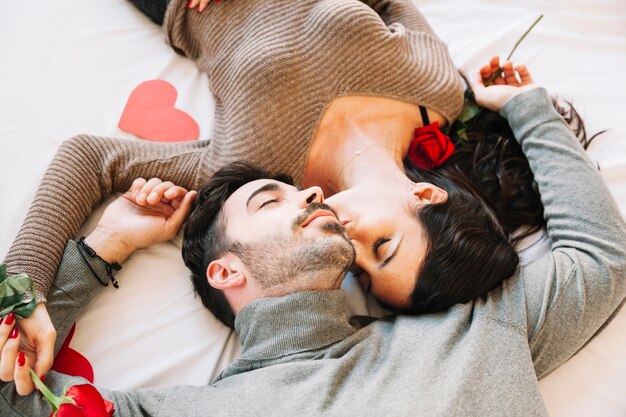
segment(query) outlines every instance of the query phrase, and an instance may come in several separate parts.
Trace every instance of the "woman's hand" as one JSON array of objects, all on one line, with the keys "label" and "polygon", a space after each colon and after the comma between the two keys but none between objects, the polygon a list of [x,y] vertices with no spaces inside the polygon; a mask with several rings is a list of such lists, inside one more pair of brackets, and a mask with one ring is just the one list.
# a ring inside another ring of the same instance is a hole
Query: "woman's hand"
[{"label": "woman's hand", "polygon": [[[198,12],[202,12],[208,5],[212,0],[192,0],[188,1],[187,6],[189,8],[193,8],[198,7]],[[213,1],[214,3],[218,3],[222,0],[214,0]]]},{"label": "woman's hand", "polygon": [[[496,56],[491,59],[489,64],[482,67],[471,85],[477,104],[490,110],[495,111],[499,111],[506,102],[516,95],[533,89],[538,87],[534,82],[530,73],[524,65],[519,65],[514,67],[512,62],[508,61],[504,65],[500,71],[499,58],[500,57]],[[490,85],[486,86],[484,84],[496,74],[501,71],[501,74],[498,74]]]},{"label": "woman's hand", "polygon": [[[86,238],[86,242],[107,262],[123,262],[134,250],[171,239],[176,235],[190,211],[196,192],[190,192],[170,182],[163,182],[156,178],[149,181],[140,178],[134,181],[129,191],[118,198],[107,207],[94,231]],[[40,378],[52,367],[56,332],[49,317],[45,304],[40,303],[29,318],[16,321],[14,314],[1,318],[0,329],[0,379],[6,382],[15,380],[16,390],[19,395],[29,395],[35,388],[29,373],[31,366]]]},{"label": "woman's hand", "polygon": [[163,182],[157,178],[147,180],[140,178],[134,181],[130,189],[107,207],[93,232],[87,237],[86,242],[104,259],[108,262],[116,262],[121,263],[134,251],[151,245],[169,240],[175,237],[189,212],[196,193],[195,191],[189,191],[170,182]]},{"label": "woman's hand", "polygon": [[53,326],[44,303],[39,303],[29,318],[16,320],[14,315],[3,317],[0,326],[0,379],[6,382],[14,380],[18,394],[27,395],[33,391],[34,385],[29,374],[29,367],[34,368],[34,372],[41,378],[46,374],[53,364],[54,352],[54,345],[56,338],[56,332]]}]

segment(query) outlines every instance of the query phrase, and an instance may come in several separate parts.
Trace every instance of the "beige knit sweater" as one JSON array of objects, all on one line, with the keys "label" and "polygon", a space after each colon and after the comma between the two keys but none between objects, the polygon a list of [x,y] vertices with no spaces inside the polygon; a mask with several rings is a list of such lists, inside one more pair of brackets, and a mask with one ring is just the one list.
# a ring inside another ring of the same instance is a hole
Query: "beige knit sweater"
[{"label": "beige knit sweater", "polygon": [[427,107],[453,121],[462,107],[462,87],[445,45],[438,39],[411,0],[296,0],[242,0],[223,2],[200,13],[186,8],[184,0],[172,0],[164,24],[170,46],[194,60],[200,70],[207,73],[216,103],[215,125],[211,140],[181,144],[164,144],[80,135],[64,142],[46,172],[21,229],[6,258],[9,272],[27,272],[33,278],[39,301],[43,301],[54,278],[66,241],[74,235],[95,207],[114,191],[125,191],[136,177],[158,177],[188,188],[197,188],[219,168],[233,161],[246,160],[259,164],[272,171],[283,171],[301,182],[311,141],[326,107],[338,96],[360,95],[388,97]]}]

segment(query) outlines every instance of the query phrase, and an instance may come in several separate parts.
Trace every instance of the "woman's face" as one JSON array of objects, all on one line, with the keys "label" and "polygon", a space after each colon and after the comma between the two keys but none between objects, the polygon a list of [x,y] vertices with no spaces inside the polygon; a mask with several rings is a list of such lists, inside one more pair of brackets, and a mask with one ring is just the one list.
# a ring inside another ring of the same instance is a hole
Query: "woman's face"
[{"label": "woman's face", "polygon": [[336,210],[356,250],[357,275],[362,284],[380,301],[397,308],[405,308],[410,306],[410,297],[414,289],[418,271],[421,267],[427,247],[427,239],[415,214],[423,204],[443,203],[447,198],[446,192],[428,183],[414,184],[410,182],[383,182],[358,186],[336,194],[324,201]]}]

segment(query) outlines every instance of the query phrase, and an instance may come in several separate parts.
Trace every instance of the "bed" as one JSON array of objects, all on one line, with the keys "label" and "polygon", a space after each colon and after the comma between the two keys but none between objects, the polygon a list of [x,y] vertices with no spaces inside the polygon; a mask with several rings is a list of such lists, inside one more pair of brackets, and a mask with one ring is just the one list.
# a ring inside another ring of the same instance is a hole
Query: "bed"
[{"label": "bed", "polygon": [[[163,79],[178,89],[177,107],[189,113],[199,124],[201,138],[210,138],[214,103],[208,91],[208,79],[188,60],[177,55],[166,45],[161,30],[125,0],[57,0],[53,2],[0,2],[0,170],[2,201],[0,221],[0,255],[4,257],[20,225],[46,166],[63,140],[80,133],[141,140],[116,127],[131,90],[145,80]],[[607,129],[588,149],[625,216],[626,212],[626,84],[626,5],[622,0],[586,1],[581,0],[505,1],[420,0],[416,2],[440,37],[446,41],[456,65],[472,72],[496,53],[505,56],[517,39],[540,13],[546,15],[513,55],[516,61],[528,64],[536,79],[552,93],[573,101],[584,118],[589,133]],[[194,297],[186,268],[180,260],[180,238],[134,253],[119,275],[120,289],[108,287],[95,299],[79,322],[70,346],[88,359],[94,370],[96,384],[116,389],[209,383],[240,352],[238,338],[210,315]],[[626,416],[626,307],[574,357],[539,383],[550,416]],[[350,277],[345,282],[350,313],[376,313],[377,305],[366,299]],[[83,229],[82,235],[95,225],[104,205],[93,215]],[[526,250],[525,257],[540,256],[540,243]]]}]

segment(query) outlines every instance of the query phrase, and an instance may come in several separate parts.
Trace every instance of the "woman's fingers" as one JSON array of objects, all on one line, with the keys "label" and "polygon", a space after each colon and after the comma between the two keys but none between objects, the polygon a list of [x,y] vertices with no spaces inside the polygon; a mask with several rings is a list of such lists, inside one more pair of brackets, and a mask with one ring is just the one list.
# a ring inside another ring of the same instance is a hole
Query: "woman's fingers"
[{"label": "woman's fingers", "polygon": [[145,206],[148,202],[148,197],[156,186],[163,182],[158,178],[152,178],[142,187],[137,196],[136,199],[137,204]]},{"label": "woman's fingers", "polygon": [[[500,61],[498,56],[494,56],[489,62],[489,64],[482,66],[479,71],[480,76],[483,83],[487,82],[489,79],[495,85],[506,85],[518,87],[534,83],[532,76],[524,65],[514,66],[512,62],[508,61],[500,68]],[[498,74],[497,76],[493,74]]]},{"label": "woman's fingers", "polygon": [[129,190],[129,192],[134,196],[132,197],[136,200],[137,197],[139,193],[143,187],[147,182],[148,181],[143,178],[138,178],[133,181],[133,182]]},{"label": "woman's fingers", "polygon": [[3,325],[2,326],[2,336],[4,340],[3,347],[1,351],[0,362],[0,380],[5,382],[12,381],[14,376],[14,369],[18,353],[20,337],[18,329],[14,322],[12,325],[7,325],[6,323],[10,315],[5,318]]},{"label": "woman's fingers", "polygon": [[480,68],[480,74],[483,80],[485,80],[485,81],[491,77],[492,73],[490,65],[486,65]]},{"label": "woman's fingers", "polygon": [[184,188],[176,185],[170,181],[163,182],[157,178],[152,178],[144,184],[138,192],[135,189],[134,184],[131,188],[131,193],[135,198],[136,202],[141,205],[154,205],[160,202],[168,203],[172,200],[183,197],[188,191]]},{"label": "woman's fingers", "polygon": [[52,328],[47,331],[42,330],[38,335],[37,340],[37,346],[36,359],[34,363],[34,372],[41,378],[50,370],[53,364],[54,356],[54,348],[56,337],[56,331]]},{"label": "woman's fingers", "polygon": [[[189,8],[193,8],[198,7],[198,9],[197,9],[199,13],[205,10],[208,5],[212,0],[192,0],[188,1],[187,6]],[[220,0],[213,0],[215,3],[219,3]]]},{"label": "woman's fingers", "polygon": [[200,5],[198,9],[198,12],[202,12],[207,6],[209,4],[211,0],[201,0],[200,3]]},{"label": "woman's fingers", "polygon": [[526,67],[525,65],[519,65],[515,68],[518,73],[521,81],[522,86],[534,83],[534,81],[530,73]]},{"label": "woman's fingers", "polygon": [[156,204],[162,200],[164,192],[175,186],[171,181],[168,181],[155,185],[149,193],[146,201],[150,204]]},{"label": "woman's fingers", "polygon": [[481,67],[480,72],[485,82],[488,79],[495,73],[500,69],[499,58],[499,56],[495,56],[490,59],[490,60],[488,64]]},{"label": "woman's fingers", "polygon": [[507,85],[517,86],[519,85],[519,81],[516,75],[516,72],[513,67],[513,63],[511,61],[507,61],[504,65],[503,67],[504,77],[505,80]]},{"label": "woman's fingers", "polygon": [[[488,62],[490,63],[480,68],[480,74],[482,78],[483,82],[486,82],[491,79],[491,83],[497,85],[502,85],[506,83],[504,77],[500,74],[502,70],[500,66],[499,56],[495,56]],[[499,74],[495,77],[494,74]]]},{"label": "woman's fingers", "polygon": [[1,362],[4,358],[3,352],[7,344],[9,344],[9,340],[13,334],[13,329],[17,330],[15,314],[12,312],[7,315],[3,317],[0,317],[0,376],[2,376],[2,367]]},{"label": "woman's fingers", "polygon": [[491,72],[493,73],[497,71],[500,67],[499,56],[495,55],[497,56],[492,57],[490,61]]},{"label": "woman's fingers", "polygon": [[15,323],[15,314],[12,312],[7,315],[0,318],[0,350],[1,350],[9,336],[10,333]]},{"label": "woman's fingers", "polygon": [[170,201],[177,200],[175,199],[180,199],[186,195],[188,191],[184,188],[179,186],[173,185],[172,186],[163,191],[163,197]]},{"label": "woman's fingers", "polygon": [[34,383],[30,376],[29,372],[30,368],[28,361],[25,354],[23,352],[19,352],[16,359],[15,364],[14,380],[17,393],[22,396],[25,396],[31,393],[34,389]]}]

